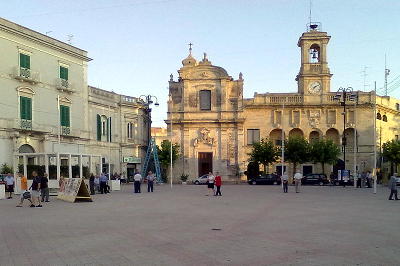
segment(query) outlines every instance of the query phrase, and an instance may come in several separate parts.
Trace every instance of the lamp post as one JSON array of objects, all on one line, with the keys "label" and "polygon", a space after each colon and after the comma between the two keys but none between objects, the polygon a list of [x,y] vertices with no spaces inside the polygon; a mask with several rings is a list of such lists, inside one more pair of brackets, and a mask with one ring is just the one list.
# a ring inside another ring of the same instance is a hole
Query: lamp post
[{"label": "lamp post", "polygon": [[172,120],[172,107],[173,109],[172,100],[172,95],[170,94],[169,93],[170,111],[170,186],[172,189],[173,185],[172,179],[173,175],[173,143],[172,145],[173,138],[173,134],[172,125],[173,127]]},{"label": "lamp post", "polygon": [[[342,142],[343,152],[344,170],[346,170],[346,149],[347,141],[345,133],[346,126],[347,122],[346,109],[346,101],[356,101],[357,99],[357,95],[353,92],[353,88],[352,87],[348,87],[346,88],[340,87],[334,97],[334,100],[336,100],[340,102],[341,106],[343,106],[343,131]],[[354,179],[353,182],[356,182],[356,178],[354,175]],[[354,138],[356,134],[354,131]],[[348,99],[346,98],[349,97]],[[343,175],[342,178],[343,180]]]},{"label": "lamp post", "polygon": [[[147,116],[148,126],[148,130],[147,134],[148,140],[147,138],[148,147],[150,146],[151,136],[151,110],[150,105],[154,103],[154,104],[157,108],[159,105],[157,97],[152,95],[142,95],[138,97],[141,101],[145,103],[146,107]],[[153,99],[155,99],[155,104],[153,100]]]}]

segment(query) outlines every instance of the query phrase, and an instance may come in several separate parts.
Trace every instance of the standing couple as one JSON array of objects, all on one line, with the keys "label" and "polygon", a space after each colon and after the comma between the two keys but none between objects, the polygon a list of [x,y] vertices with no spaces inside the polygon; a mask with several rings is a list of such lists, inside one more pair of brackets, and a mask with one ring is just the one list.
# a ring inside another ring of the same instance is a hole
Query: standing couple
[{"label": "standing couple", "polygon": [[208,192],[207,196],[209,196],[211,192],[214,196],[222,196],[221,191],[222,179],[218,172],[217,171],[217,176],[214,176],[211,171],[210,173],[209,171],[207,183],[208,185]]}]

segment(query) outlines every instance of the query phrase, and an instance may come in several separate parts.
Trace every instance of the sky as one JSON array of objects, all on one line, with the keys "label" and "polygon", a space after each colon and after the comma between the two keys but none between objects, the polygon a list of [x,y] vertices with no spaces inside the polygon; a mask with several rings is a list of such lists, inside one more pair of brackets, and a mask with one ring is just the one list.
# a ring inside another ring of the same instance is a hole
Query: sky
[{"label": "sky", "polygon": [[[52,0],[0,0],[0,16],[4,18],[65,42],[72,35],[72,45],[87,51],[91,61],[88,68],[88,83],[93,86],[131,96],[152,95],[157,97],[161,106],[153,108],[153,126],[165,126],[168,94],[168,80],[171,73],[176,77],[182,61],[188,54],[188,43],[193,42],[193,54],[196,59],[201,59],[204,51],[213,64],[225,68],[232,77],[237,79],[240,71],[244,75],[244,97],[249,98],[256,92],[297,92],[297,84],[295,79],[300,67],[300,50],[296,43],[309,22],[310,0],[85,0],[56,1]],[[400,29],[399,24],[400,0],[311,0],[312,21],[322,22],[322,31],[326,31],[332,37],[328,46],[328,63],[332,74],[331,91],[350,86],[357,90],[373,91],[376,80],[378,93],[383,93],[386,54],[387,68],[391,70],[388,79],[389,96],[400,98]]]}]

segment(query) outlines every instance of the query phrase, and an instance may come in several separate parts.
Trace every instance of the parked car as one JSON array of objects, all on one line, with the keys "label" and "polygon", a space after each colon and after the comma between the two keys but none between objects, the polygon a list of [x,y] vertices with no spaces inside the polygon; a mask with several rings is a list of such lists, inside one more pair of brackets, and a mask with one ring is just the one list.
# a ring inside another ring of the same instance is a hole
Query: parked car
[{"label": "parked car", "polygon": [[317,184],[321,186],[329,183],[329,181],[326,175],[324,174],[308,174],[304,176],[303,177],[301,181],[302,185],[309,185],[307,184],[313,185]]},{"label": "parked car", "polygon": [[[338,186],[341,185],[342,187],[343,183],[343,180],[339,180],[336,178],[333,180],[331,180],[331,184],[334,185]],[[347,181],[346,185],[351,186],[355,185],[354,184],[354,177],[355,176],[351,175],[349,177],[348,183]]]},{"label": "parked car", "polygon": [[396,179],[396,186],[400,186],[400,177],[397,176]]},{"label": "parked car", "polygon": [[257,176],[258,177],[248,179],[248,183],[251,185],[279,185],[281,184],[281,180],[279,176],[275,174],[264,174]]},{"label": "parked car", "polygon": [[194,184],[198,185],[203,184],[207,184],[208,178],[208,174],[204,174],[206,175],[203,175],[194,180],[193,181]]}]

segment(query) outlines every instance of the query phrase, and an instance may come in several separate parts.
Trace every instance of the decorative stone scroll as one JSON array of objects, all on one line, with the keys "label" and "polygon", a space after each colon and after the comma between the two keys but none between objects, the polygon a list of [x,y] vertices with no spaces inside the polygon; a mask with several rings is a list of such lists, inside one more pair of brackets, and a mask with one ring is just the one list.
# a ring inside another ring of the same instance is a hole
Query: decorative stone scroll
[{"label": "decorative stone scroll", "polygon": [[194,139],[194,147],[196,147],[201,143],[208,145],[209,145],[213,146],[214,142],[214,138],[212,137],[210,137],[210,130],[206,129],[207,128],[203,128],[198,132],[200,133],[200,137]]},{"label": "decorative stone scroll", "polygon": [[310,110],[309,113],[309,123],[312,128],[317,128],[320,123],[320,119],[321,115],[320,114],[320,110]]}]

